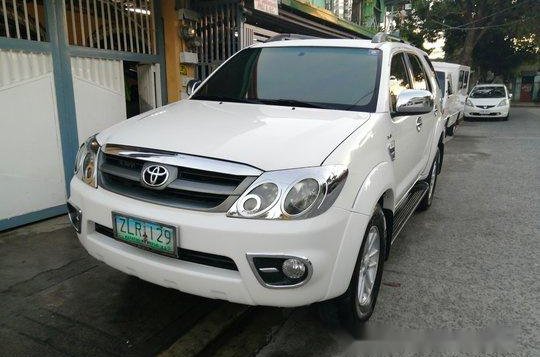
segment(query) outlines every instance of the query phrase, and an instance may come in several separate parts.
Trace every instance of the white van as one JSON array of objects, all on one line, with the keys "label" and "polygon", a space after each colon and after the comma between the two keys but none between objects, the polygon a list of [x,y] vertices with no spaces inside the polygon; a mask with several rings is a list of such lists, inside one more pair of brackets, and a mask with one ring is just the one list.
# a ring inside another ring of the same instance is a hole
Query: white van
[{"label": "white van", "polygon": [[443,104],[443,109],[444,115],[447,119],[446,126],[448,135],[453,135],[456,123],[463,117],[465,102],[467,97],[470,73],[470,67],[454,63],[440,62],[433,62],[438,82],[442,92]]}]

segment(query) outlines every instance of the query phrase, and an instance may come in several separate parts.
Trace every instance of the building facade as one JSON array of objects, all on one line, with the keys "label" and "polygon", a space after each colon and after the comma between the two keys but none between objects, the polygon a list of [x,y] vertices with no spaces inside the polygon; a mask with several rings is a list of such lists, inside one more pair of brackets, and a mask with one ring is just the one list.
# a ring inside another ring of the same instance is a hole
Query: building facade
[{"label": "building facade", "polygon": [[526,103],[529,102],[540,102],[540,61],[535,61],[535,62],[523,64],[517,71],[513,85],[513,100]]},{"label": "building facade", "polygon": [[0,0],[0,163],[0,231],[64,213],[77,148],[87,137],[125,119],[159,106],[183,99],[187,82],[194,78],[204,79],[220,64],[240,49],[280,33],[296,33],[321,37],[369,38],[377,31],[384,13],[384,2],[377,0],[311,0],[214,0],[210,1],[164,0]]}]

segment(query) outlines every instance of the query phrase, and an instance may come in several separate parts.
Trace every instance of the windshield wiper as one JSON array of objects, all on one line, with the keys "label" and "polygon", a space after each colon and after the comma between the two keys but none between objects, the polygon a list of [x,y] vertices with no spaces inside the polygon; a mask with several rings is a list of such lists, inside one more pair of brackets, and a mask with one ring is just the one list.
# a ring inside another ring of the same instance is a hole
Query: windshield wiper
[{"label": "windshield wiper", "polygon": [[206,96],[202,95],[200,96],[196,96],[191,99],[200,100],[216,101],[225,102],[248,103],[258,103],[258,101],[244,98],[223,97],[221,96]]},{"label": "windshield wiper", "polygon": [[299,100],[291,99],[258,99],[259,102],[265,104],[278,105],[291,106],[300,107],[319,108],[326,109],[326,107],[313,103]]},{"label": "windshield wiper", "polygon": [[215,96],[204,96],[202,95],[193,97],[192,99],[199,100],[219,101],[226,102],[233,102],[242,103],[259,104],[282,105],[286,106],[303,107],[315,108],[328,109],[325,107],[317,104],[291,99],[269,99],[247,98],[238,98]]}]

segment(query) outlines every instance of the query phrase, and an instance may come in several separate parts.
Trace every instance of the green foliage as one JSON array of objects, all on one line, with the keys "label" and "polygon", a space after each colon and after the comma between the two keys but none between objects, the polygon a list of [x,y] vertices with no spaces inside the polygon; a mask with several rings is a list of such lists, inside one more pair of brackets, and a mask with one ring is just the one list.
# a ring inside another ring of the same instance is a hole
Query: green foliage
[{"label": "green foliage", "polygon": [[[445,44],[443,48],[446,60],[458,62],[479,67],[480,72],[491,71],[498,75],[508,76],[512,71],[524,61],[534,58],[539,55],[540,25],[540,1],[536,0],[412,0],[413,9],[405,17],[397,20],[397,26],[403,37],[416,46],[422,46],[424,41],[434,42],[438,38],[445,37]],[[526,39],[516,43],[515,39]]]}]

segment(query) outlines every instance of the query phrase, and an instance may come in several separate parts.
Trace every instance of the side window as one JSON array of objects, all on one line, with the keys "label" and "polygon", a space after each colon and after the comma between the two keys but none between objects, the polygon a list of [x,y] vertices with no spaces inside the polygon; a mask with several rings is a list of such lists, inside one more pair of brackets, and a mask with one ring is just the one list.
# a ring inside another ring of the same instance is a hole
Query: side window
[{"label": "side window", "polygon": [[453,93],[451,82],[450,80],[447,81],[448,95],[454,94]]},{"label": "side window", "polygon": [[406,89],[411,89],[410,81],[404,59],[404,53],[398,53],[393,56],[391,61],[390,76],[390,81],[389,83],[391,112],[394,112],[397,100],[397,95]]},{"label": "side window", "polygon": [[416,55],[410,54],[408,56],[410,61],[413,78],[413,85],[414,89],[419,89],[431,91],[428,81],[426,73],[420,61]]},{"label": "side window", "polygon": [[465,71],[464,71],[463,84],[463,88],[467,88],[467,86],[469,78],[469,72]]},{"label": "side window", "polygon": [[462,70],[460,70],[459,73],[458,85],[458,89],[460,89],[464,87],[463,85],[464,83],[464,78],[465,72]]}]

